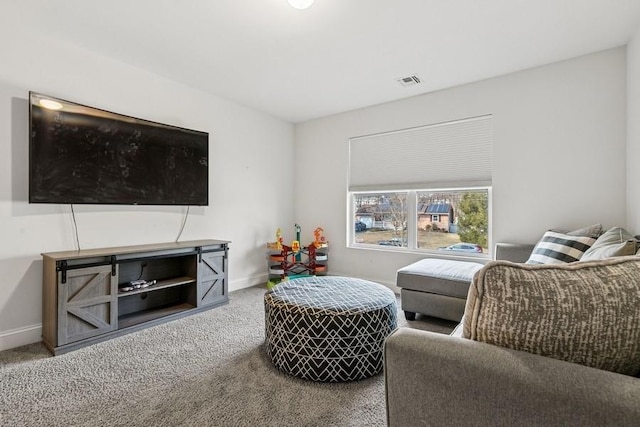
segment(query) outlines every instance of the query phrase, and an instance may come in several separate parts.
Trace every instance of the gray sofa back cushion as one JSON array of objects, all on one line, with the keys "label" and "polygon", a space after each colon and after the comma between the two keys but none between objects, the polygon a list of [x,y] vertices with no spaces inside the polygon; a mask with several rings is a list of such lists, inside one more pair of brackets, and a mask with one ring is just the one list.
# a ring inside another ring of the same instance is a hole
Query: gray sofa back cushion
[{"label": "gray sofa back cushion", "polygon": [[469,291],[463,322],[463,337],[492,344],[629,375],[636,375],[640,370],[640,257],[621,257],[606,260],[557,265],[535,265],[517,264],[505,261],[493,261],[486,265],[475,275]]}]

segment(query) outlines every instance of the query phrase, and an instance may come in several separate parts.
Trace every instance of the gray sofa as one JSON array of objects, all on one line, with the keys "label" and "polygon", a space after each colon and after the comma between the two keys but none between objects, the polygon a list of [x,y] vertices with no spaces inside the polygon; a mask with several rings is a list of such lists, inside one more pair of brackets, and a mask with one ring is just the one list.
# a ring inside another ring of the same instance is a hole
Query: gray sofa
[{"label": "gray sofa", "polygon": [[[634,376],[640,367],[640,332],[636,331],[639,315],[640,258],[624,257],[618,260],[592,261],[561,266],[531,266],[496,260],[485,266],[473,279],[463,321],[450,336],[406,328],[397,329],[385,342],[384,363],[388,426],[488,425],[636,426],[640,425],[640,379]],[[589,333],[572,340],[558,341],[557,336],[570,335],[571,325],[578,324],[593,312],[600,313],[609,303],[592,306],[585,302],[592,298],[608,301],[607,290],[594,296],[590,293],[592,289],[605,286],[613,280],[627,293],[616,297],[611,310],[613,322],[623,321],[623,326],[608,334],[592,326]],[[521,263],[528,256],[531,246],[499,245],[495,256]],[[563,282],[546,299],[517,294],[531,283],[538,293],[544,280]],[[600,336],[605,343],[594,352],[585,341]],[[567,313],[566,300],[577,301],[576,318]],[[561,305],[548,323],[549,312],[538,308]],[[560,325],[560,330],[552,330],[567,318],[571,319],[567,326]],[[496,289],[507,292],[496,298],[492,292]],[[524,334],[517,331],[536,329],[533,334]],[[613,361],[617,355],[633,360]],[[565,286],[569,295],[561,295]],[[625,322],[632,315],[632,322]]]}]

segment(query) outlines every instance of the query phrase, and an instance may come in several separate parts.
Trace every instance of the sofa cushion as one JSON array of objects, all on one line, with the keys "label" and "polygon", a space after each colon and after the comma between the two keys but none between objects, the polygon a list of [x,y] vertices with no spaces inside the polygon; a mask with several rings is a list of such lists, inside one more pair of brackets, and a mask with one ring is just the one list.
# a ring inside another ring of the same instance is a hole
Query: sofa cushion
[{"label": "sofa cushion", "polygon": [[472,262],[439,259],[433,258],[425,258],[402,268],[397,271],[397,276],[396,283],[398,287],[411,290],[461,298],[466,298],[473,275],[482,268],[483,264]]},{"label": "sofa cushion", "polygon": [[591,247],[587,249],[580,260],[582,261],[603,259],[613,257],[634,255],[636,252],[636,241],[634,236],[626,230],[620,227],[613,227],[600,236]]},{"label": "sofa cushion", "polygon": [[575,236],[553,231],[547,231],[536,245],[526,263],[529,264],[557,264],[574,262],[580,260],[583,255],[595,242],[596,238],[589,236]]},{"label": "sofa cushion", "polygon": [[568,231],[553,229],[549,231],[559,232],[565,234],[572,236],[583,236],[592,237],[596,239],[602,234],[603,228],[601,224],[594,224],[589,226],[574,230]]},{"label": "sofa cushion", "polygon": [[634,256],[559,265],[531,265],[497,261],[490,262],[475,275],[470,288],[463,320],[463,337],[492,344],[629,375],[637,375],[640,370],[640,258]]}]

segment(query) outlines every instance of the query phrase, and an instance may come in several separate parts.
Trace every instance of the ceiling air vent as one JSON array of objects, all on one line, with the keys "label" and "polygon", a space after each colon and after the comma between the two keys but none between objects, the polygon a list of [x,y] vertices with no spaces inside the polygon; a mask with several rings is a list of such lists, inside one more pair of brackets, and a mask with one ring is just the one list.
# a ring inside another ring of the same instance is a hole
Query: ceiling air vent
[{"label": "ceiling air vent", "polygon": [[397,81],[398,83],[405,87],[416,85],[421,83],[421,78],[416,74],[414,74],[406,77],[398,78]]}]

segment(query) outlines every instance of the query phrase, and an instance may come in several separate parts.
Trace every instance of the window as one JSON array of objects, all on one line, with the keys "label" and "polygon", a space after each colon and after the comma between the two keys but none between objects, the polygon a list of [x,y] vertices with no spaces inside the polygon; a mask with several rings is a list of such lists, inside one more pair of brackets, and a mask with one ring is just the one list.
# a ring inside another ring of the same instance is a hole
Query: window
[{"label": "window", "polygon": [[488,254],[489,245],[489,220],[490,188],[471,188],[467,189],[435,190],[413,190],[390,192],[355,192],[351,194],[354,223],[353,246],[364,247],[370,245],[379,249],[387,247],[403,248],[421,251],[441,251],[450,255]]},{"label": "window", "polygon": [[[355,242],[359,243],[384,246],[407,247],[408,208],[407,204],[408,192],[387,192],[385,193],[359,193],[353,195],[355,219]],[[358,224],[365,223],[365,228]]]},{"label": "window", "polygon": [[349,142],[349,216],[354,225],[349,234],[350,246],[383,248],[391,247],[395,250],[446,251],[450,254],[487,254],[490,240],[491,172],[491,115],[354,138]]},{"label": "window", "polygon": [[430,250],[445,250],[457,252],[476,253],[488,253],[489,203],[489,188],[483,188],[479,189],[459,189],[447,191],[418,191],[414,194],[417,199],[416,208],[416,248]]}]

